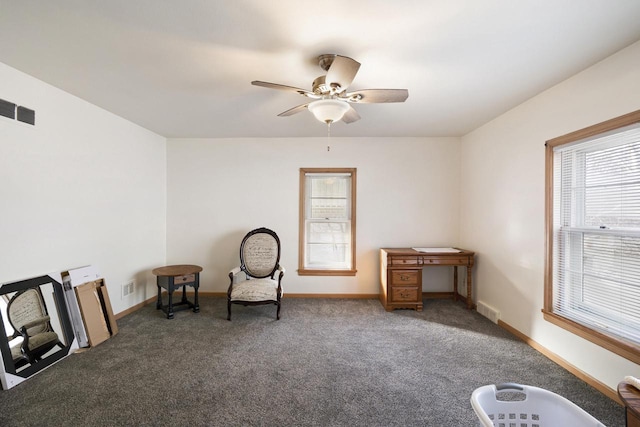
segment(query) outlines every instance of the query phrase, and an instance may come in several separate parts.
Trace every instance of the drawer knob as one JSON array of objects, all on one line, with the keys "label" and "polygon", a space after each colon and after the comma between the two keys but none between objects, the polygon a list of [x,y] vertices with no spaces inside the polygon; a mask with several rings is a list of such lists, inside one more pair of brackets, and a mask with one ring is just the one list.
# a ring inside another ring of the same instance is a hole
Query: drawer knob
[{"label": "drawer knob", "polygon": [[405,275],[401,275],[400,277],[401,281],[407,281],[411,278],[409,276]]}]

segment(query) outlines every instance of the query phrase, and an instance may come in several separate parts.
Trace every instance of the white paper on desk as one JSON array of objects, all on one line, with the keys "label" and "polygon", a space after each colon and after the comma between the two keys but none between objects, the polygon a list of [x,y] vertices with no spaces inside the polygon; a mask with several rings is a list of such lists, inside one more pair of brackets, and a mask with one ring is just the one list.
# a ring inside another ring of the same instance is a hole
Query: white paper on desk
[{"label": "white paper on desk", "polygon": [[415,247],[417,248],[411,248],[419,252],[432,253],[460,253],[461,251],[457,249],[453,248],[421,248]]}]

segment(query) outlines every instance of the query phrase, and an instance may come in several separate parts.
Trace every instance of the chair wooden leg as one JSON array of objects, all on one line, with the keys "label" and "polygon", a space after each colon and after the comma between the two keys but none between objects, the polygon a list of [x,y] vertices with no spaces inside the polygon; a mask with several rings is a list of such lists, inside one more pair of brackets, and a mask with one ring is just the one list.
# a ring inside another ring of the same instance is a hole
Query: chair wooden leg
[{"label": "chair wooden leg", "polygon": [[227,320],[230,321],[231,319],[231,301],[228,301],[228,315]]},{"label": "chair wooden leg", "polygon": [[280,312],[281,306],[279,302],[277,305],[277,320],[281,319],[280,318]]}]

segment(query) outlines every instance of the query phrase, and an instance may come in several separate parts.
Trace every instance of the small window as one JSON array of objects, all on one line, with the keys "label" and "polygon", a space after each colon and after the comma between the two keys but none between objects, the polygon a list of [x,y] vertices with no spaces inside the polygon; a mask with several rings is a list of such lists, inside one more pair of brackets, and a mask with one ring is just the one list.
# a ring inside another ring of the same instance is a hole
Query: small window
[{"label": "small window", "polygon": [[356,271],[355,264],[356,168],[333,168],[329,169],[311,168],[300,169],[300,215],[299,246],[299,263],[298,274],[303,275],[355,275]]},{"label": "small window", "polygon": [[544,314],[546,319],[618,354],[635,362],[640,363],[640,236],[640,110],[610,121],[548,141],[546,151],[547,185],[547,262],[545,278],[545,301]]}]

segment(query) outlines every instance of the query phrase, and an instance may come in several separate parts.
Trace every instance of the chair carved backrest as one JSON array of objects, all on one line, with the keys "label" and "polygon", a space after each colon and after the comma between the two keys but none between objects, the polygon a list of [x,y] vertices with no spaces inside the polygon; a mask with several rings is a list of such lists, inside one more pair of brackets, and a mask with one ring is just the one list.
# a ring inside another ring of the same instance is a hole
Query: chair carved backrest
[{"label": "chair carved backrest", "polygon": [[20,292],[13,296],[8,304],[7,311],[7,317],[16,334],[21,330],[23,326],[31,323],[32,325],[27,328],[27,335],[32,336],[51,331],[49,321],[35,322],[48,316],[45,304],[39,290],[33,288]]},{"label": "chair carved backrest", "polygon": [[260,228],[252,231],[246,235],[242,242],[240,249],[241,269],[248,277],[259,278],[273,277],[275,272],[279,268],[280,252],[280,242],[278,237],[275,232],[266,228]]}]

